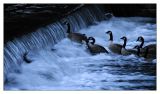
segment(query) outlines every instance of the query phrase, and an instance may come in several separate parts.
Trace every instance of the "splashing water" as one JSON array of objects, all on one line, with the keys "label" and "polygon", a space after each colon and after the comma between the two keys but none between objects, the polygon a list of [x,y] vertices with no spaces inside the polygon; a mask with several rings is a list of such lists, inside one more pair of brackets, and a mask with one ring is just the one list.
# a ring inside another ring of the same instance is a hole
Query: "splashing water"
[{"label": "splashing water", "polygon": [[[100,54],[92,56],[88,52],[85,45],[81,45],[70,41],[69,39],[65,38],[58,43],[54,46],[50,46],[40,50],[29,51],[31,52],[26,56],[34,61],[30,64],[22,63],[22,69],[20,73],[10,73],[8,76],[9,81],[4,86],[5,90],[156,90],[156,59],[151,62],[147,62],[144,58],[140,58],[134,55],[126,56],[118,55],[110,53],[108,54]],[[138,36],[143,36],[145,40],[145,46],[152,43],[156,43],[156,27],[155,20],[157,19],[152,18],[132,17],[126,18],[114,17],[108,21],[99,22],[95,25],[89,27],[85,29],[82,29],[78,32],[84,33],[88,36],[96,37],[96,44],[99,44],[103,46],[108,50],[107,48],[109,36],[105,34],[106,31],[111,30],[113,34],[114,42],[122,45],[123,41],[119,39],[123,36],[127,36],[128,40],[126,48],[132,48],[136,45],[139,44],[136,40]],[[51,48],[54,49],[51,52]]]},{"label": "splashing water", "polygon": [[5,81],[8,77],[8,74],[13,72],[17,72],[21,71],[21,65],[23,61],[23,58],[24,54],[31,50],[33,51],[35,50],[42,49],[47,46],[49,46],[47,47],[53,46],[66,37],[66,29],[67,27],[62,23],[66,20],[70,23],[71,27],[71,31],[76,32],[83,28],[86,28],[91,25],[95,23],[95,21],[100,21],[109,19],[104,14],[103,8],[100,7],[102,6],[96,5],[91,5],[89,6],[85,6],[79,9],[75,12],[62,19],[61,20],[48,25],[44,27],[40,28],[34,32],[31,33],[15,39],[11,41],[8,41],[4,46],[4,79]]}]

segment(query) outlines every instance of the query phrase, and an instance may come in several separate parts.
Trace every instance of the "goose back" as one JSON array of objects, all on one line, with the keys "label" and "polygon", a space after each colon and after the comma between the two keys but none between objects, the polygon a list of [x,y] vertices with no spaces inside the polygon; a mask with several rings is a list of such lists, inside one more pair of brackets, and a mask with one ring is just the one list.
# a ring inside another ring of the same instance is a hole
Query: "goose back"
[{"label": "goose back", "polygon": [[87,36],[83,34],[77,33],[69,33],[67,37],[72,41],[79,43],[83,43],[82,42],[87,40]]},{"label": "goose back", "polygon": [[79,43],[84,43],[82,42],[87,40],[87,36],[84,34],[79,33],[75,33],[71,32],[70,25],[68,22],[65,22],[67,26],[68,30],[67,28],[67,35],[68,33],[67,37],[72,41]]},{"label": "goose back", "polygon": [[118,44],[110,43],[108,47],[110,51],[117,54],[121,54],[122,45]]},{"label": "goose back", "polygon": [[121,52],[122,55],[126,55],[137,54],[137,51],[132,49],[129,49],[123,48],[122,47]]},{"label": "goose back", "polygon": [[145,50],[147,47],[148,51],[148,54],[156,54],[156,44],[151,44],[144,47],[143,48],[144,42],[144,38],[141,36],[139,36],[137,40],[138,41],[142,42],[141,43],[139,46],[142,53],[143,51],[145,54]]},{"label": "goose back", "polygon": [[[103,46],[96,44],[95,43],[95,39],[93,37],[89,37],[88,40],[87,44],[89,51],[93,54],[105,53],[109,53],[108,52]],[[89,42],[89,40],[92,40],[92,42]]]}]

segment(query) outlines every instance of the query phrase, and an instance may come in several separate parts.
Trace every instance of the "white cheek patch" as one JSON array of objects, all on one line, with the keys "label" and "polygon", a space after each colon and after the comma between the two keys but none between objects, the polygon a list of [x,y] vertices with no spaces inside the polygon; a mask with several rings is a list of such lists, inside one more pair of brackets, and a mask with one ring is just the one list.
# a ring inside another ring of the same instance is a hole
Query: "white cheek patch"
[{"label": "white cheek patch", "polygon": [[86,44],[85,45],[87,44],[86,41],[82,40],[82,44]]}]

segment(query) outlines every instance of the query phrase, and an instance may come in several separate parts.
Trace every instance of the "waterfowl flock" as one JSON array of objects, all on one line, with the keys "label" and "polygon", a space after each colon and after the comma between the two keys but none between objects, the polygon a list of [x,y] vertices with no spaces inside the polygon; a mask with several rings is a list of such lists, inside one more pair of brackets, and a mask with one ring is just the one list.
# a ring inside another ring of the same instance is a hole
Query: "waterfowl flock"
[{"label": "waterfowl flock", "polygon": [[[119,39],[122,39],[123,41],[123,45],[115,43],[114,44],[112,31],[107,31],[106,34],[109,35],[108,48],[110,51],[110,53],[113,53],[126,56],[131,54],[136,55],[136,56],[145,58],[147,60],[151,60],[156,59],[156,44],[151,44],[143,47],[144,43],[144,38],[141,36],[140,35],[137,39],[137,42],[141,42],[140,45],[136,45],[136,46],[132,48],[134,49],[127,49],[126,46],[127,42],[127,38],[128,37],[124,36]],[[74,42],[81,44],[85,44],[87,49],[90,54],[94,55],[102,53],[106,53],[109,54],[109,52],[105,49],[106,48],[100,45],[94,43],[96,42],[96,41],[94,37],[88,36],[87,36],[84,34],[78,33],[74,33],[76,32],[71,31],[70,27],[71,27],[69,23],[67,21],[63,23],[63,24],[67,26],[67,38]],[[26,52],[23,57],[25,62],[29,63],[32,61],[28,60],[27,60],[26,56]],[[52,48],[51,50],[53,50]]]},{"label": "waterfowl flock", "polygon": [[[109,43],[108,48],[110,51],[111,52],[117,54],[126,56],[129,55],[133,54],[139,57],[144,57],[146,59],[152,59],[150,60],[156,59],[156,44],[151,44],[144,47],[143,48],[144,42],[144,38],[141,36],[140,35],[137,39],[138,42],[142,42],[141,43],[140,45],[136,45],[136,46],[132,48],[134,49],[127,49],[126,46],[127,42],[127,38],[128,37],[124,36],[121,38],[124,42],[123,41],[123,45],[119,44],[113,42],[113,36],[112,31],[107,31],[106,34],[109,35],[109,41],[108,41]],[[68,28],[67,31],[67,35],[68,33],[67,37],[72,41],[83,44],[83,41],[85,41],[87,46],[87,48],[92,55],[98,54],[101,53],[108,53],[106,54],[110,53],[102,46],[94,43],[96,42],[95,38],[90,36],[88,38],[85,34],[77,33],[72,33],[70,30],[70,26],[68,22],[67,24],[66,24]]]}]

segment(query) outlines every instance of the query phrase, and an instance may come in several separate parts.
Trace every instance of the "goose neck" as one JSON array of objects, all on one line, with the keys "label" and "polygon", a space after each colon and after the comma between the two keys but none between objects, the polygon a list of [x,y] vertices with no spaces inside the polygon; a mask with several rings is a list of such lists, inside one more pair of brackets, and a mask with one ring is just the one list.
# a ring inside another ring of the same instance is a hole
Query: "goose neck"
[{"label": "goose neck", "polygon": [[139,47],[142,48],[144,43],[144,41],[143,39]]},{"label": "goose neck", "polygon": [[137,56],[141,56],[139,55],[140,53],[140,48],[138,46],[137,51]]},{"label": "goose neck", "polygon": [[110,35],[110,39],[108,40],[113,41],[113,34],[112,33],[108,34]]},{"label": "goose neck", "polygon": [[127,39],[124,39],[123,48],[127,47],[126,46]]}]

